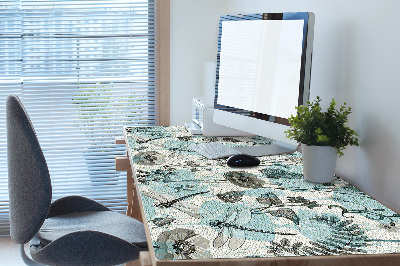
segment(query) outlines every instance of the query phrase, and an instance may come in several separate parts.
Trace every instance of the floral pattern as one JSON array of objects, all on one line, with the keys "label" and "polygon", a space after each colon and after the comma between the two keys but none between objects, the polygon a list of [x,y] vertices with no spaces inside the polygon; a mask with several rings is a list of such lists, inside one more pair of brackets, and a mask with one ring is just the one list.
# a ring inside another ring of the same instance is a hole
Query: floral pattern
[{"label": "floral pattern", "polygon": [[209,241],[203,237],[197,234],[193,230],[178,228],[169,231],[165,231],[160,234],[154,246],[156,255],[159,259],[169,260],[174,259],[201,259],[210,258],[209,250]]},{"label": "floral pattern", "polygon": [[163,260],[291,256],[343,255],[348,254],[376,254],[400,252],[400,215],[394,212],[342,179],[336,178],[333,183],[321,184],[307,182],[303,180],[301,154],[297,153],[286,155],[261,157],[260,166],[248,168],[231,168],[226,166],[225,159],[210,160],[187,148],[190,144],[217,141],[230,146],[255,145],[268,145],[272,140],[260,137],[215,137],[193,136],[183,127],[126,127],[125,131],[131,163],[135,168],[136,176],[156,257]]}]

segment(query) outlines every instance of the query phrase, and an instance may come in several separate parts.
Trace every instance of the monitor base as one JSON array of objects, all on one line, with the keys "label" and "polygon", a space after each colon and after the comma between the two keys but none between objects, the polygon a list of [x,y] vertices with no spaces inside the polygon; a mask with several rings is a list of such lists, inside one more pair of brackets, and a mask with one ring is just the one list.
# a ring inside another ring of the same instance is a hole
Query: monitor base
[{"label": "monitor base", "polygon": [[253,146],[248,146],[234,147],[234,149],[245,154],[247,154],[253,156],[264,156],[277,155],[295,153],[293,152],[299,151],[298,150],[300,146],[295,147],[297,146],[287,144],[280,142],[275,142],[269,145]]}]

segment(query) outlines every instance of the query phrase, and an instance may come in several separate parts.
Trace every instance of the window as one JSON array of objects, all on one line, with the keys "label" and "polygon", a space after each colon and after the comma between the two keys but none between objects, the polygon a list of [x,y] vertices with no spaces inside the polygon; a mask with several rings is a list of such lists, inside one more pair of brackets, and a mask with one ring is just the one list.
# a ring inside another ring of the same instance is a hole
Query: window
[{"label": "window", "polygon": [[[157,8],[161,0],[99,0],[95,1],[65,0],[36,1],[32,0],[9,0],[0,2],[0,163],[0,235],[7,235],[9,227],[8,216],[8,204],[5,111],[5,100],[9,93],[17,94],[22,100],[32,120],[49,167],[53,188],[53,199],[73,194],[85,196],[96,200],[117,211],[126,211],[126,173],[115,171],[114,161],[115,155],[125,155],[125,146],[114,144],[116,136],[122,136],[122,125],[158,125],[160,121],[159,113],[159,99],[164,96],[159,95],[160,74],[166,71],[160,69],[160,16]],[[169,8],[169,1],[165,1],[162,5],[168,4],[165,8]],[[168,95],[168,86],[164,90]]]}]

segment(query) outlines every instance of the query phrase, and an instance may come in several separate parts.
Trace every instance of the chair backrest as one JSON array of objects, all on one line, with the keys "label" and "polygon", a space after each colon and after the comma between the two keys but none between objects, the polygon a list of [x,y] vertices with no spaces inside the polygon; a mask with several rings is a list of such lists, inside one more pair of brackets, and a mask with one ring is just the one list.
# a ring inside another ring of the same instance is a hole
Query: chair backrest
[{"label": "chair backrest", "polygon": [[19,98],[15,95],[10,95],[7,100],[6,109],[7,133],[8,178],[9,194],[10,232],[13,241],[18,244],[26,243],[35,236],[46,218],[51,204],[52,192],[50,176],[46,162],[35,132],[28,115]]}]

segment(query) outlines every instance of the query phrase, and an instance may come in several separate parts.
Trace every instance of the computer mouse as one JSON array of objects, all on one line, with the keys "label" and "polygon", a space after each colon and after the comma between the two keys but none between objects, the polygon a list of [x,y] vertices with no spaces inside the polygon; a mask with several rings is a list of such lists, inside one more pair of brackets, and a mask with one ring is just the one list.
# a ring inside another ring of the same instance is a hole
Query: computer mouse
[{"label": "computer mouse", "polygon": [[244,167],[257,166],[260,164],[260,160],[256,157],[250,155],[244,154],[236,154],[238,155],[233,155],[227,159],[227,165],[233,167]]}]

